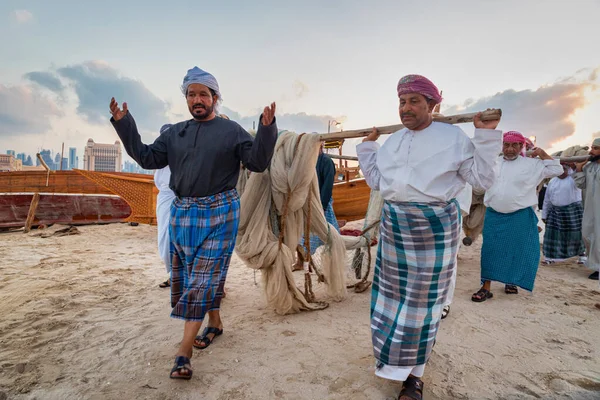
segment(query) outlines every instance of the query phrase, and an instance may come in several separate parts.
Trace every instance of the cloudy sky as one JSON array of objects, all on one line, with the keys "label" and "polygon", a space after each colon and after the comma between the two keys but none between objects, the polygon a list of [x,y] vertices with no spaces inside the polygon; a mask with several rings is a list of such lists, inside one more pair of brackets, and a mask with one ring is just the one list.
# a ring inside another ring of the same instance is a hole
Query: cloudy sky
[{"label": "cloudy sky", "polygon": [[78,147],[80,155],[88,137],[98,142],[114,142],[118,138],[109,123],[108,104],[111,96],[128,103],[146,142],[153,141],[161,124],[190,118],[179,88],[186,69],[196,65],[216,75],[224,98],[224,112],[250,129],[260,109],[272,101],[277,101],[279,127],[300,132],[326,132],[329,119],[343,122],[344,130],[399,123],[395,85],[404,74],[417,73],[431,78],[444,93],[443,113],[447,115],[492,107],[503,109],[504,115],[500,128],[537,136],[538,144],[552,150],[574,144],[588,144],[594,135],[600,135],[600,0],[544,1],[434,1],[427,2],[342,0],[289,2],[271,0],[202,2],[137,0],[90,2],[70,0],[2,0],[0,8],[0,154],[9,149],[33,154],[41,148]]}]

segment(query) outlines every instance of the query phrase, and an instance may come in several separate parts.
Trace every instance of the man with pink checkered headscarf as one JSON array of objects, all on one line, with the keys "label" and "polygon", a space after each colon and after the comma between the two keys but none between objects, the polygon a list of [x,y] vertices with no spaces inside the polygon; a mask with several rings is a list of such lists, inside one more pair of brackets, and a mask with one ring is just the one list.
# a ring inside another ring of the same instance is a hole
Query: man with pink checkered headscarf
[{"label": "man with pink checkered headscarf", "polygon": [[532,207],[537,204],[536,188],[542,180],[560,175],[564,172],[559,160],[555,160],[540,148],[533,148],[529,158],[524,156],[527,140],[520,132],[510,131],[503,134],[503,153],[499,158],[495,182],[486,192],[483,203],[487,207],[483,232],[483,242],[481,256],[481,279],[484,285],[471,297],[474,302],[482,302],[492,297],[491,280],[505,283],[505,294],[518,294],[517,286],[532,292],[540,258],[540,247],[538,227],[538,219]]},{"label": "man with pink checkered headscarf", "polygon": [[381,146],[377,143],[378,133],[376,129],[357,147],[358,159],[367,184],[374,190],[379,190],[384,201],[372,291],[371,310],[371,336],[376,363],[375,374],[385,379],[403,382],[399,400],[422,399],[424,385],[421,379],[433,348],[456,266],[460,229],[460,205],[457,198],[468,183],[476,188],[488,189],[494,181],[497,157],[502,145],[502,132],[496,129],[499,121],[482,121],[479,113],[474,119],[475,133],[470,139],[460,127],[433,121],[433,111],[442,99],[439,89],[428,79],[420,75],[407,75],[400,79],[396,87],[399,105],[399,115],[404,128],[392,134]]}]

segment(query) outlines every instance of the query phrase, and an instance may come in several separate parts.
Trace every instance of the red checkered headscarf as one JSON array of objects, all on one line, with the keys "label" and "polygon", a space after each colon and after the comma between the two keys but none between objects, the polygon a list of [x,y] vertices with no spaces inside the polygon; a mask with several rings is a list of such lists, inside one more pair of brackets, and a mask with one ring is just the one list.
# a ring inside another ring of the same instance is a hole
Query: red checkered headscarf
[{"label": "red checkered headscarf", "polygon": [[503,142],[508,143],[519,143],[523,144],[523,148],[520,155],[525,156],[525,152],[527,141],[527,140],[520,132],[514,131],[509,131],[504,133],[503,138]]},{"label": "red checkered headscarf", "polygon": [[397,88],[398,97],[405,94],[412,93],[418,93],[429,99],[434,101],[436,105],[442,102],[442,97],[437,87],[428,79],[420,75],[411,74],[413,75],[407,75],[401,78],[398,83]]}]

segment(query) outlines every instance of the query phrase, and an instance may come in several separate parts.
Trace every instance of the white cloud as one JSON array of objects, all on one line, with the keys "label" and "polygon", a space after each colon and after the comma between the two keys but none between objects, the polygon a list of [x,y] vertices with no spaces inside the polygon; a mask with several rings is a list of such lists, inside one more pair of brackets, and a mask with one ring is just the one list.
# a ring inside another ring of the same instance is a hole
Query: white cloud
[{"label": "white cloud", "polygon": [[33,15],[30,11],[22,9],[20,10],[15,10],[12,12],[12,16],[15,21],[20,24],[28,23],[29,22],[33,20]]},{"label": "white cloud", "polygon": [[63,117],[63,112],[53,100],[45,96],[38,88],[27,85],[8,86],[0,84],[0,138],[25,134],[45,133],[50,127],[50,117]]}]

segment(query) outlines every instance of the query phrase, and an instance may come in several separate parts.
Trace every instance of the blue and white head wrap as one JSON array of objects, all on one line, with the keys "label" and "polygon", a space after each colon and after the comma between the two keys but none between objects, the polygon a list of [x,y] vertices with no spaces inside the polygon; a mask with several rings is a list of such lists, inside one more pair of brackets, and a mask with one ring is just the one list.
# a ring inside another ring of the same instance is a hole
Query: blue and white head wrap
[{"label": "blue and white head wrap", "polygon": [[172,127],[172,124],[166,124],[161,127],[159,132],[161,133],[159,134],[163,134],[164,133]]},{"label": "blue and white head wrap", "polygon": [[217,105],[221,103],[222,97],[220,92],[218,83],[215,77],[211,74],[195,66],[194,68],[188,70],[186,75],[183,80],[183,83],[181,87],[182,93],[186,96],[189,85],[197,83],[197,84],[201,84],[215,91],[218,97]]}]

